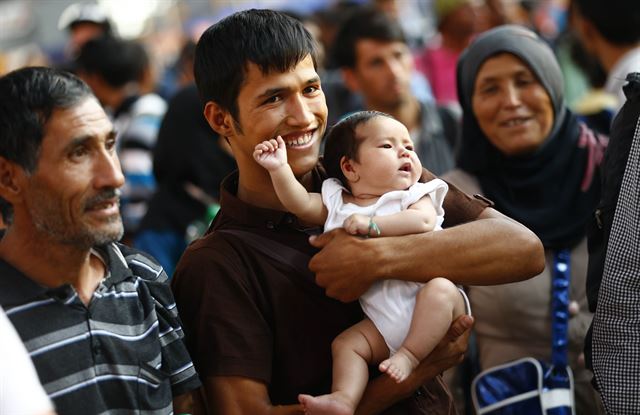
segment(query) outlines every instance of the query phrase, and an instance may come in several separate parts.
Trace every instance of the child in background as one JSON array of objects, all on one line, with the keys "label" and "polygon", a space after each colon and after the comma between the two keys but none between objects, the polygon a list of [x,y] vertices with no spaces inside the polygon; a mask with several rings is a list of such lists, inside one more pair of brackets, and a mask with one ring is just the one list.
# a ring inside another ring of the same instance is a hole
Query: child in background
[{"label": "child in background", "polygon": [[[331,178],[323,182],[321,194],[308,192],[297,180],[287,162],[287,148],[281,136],[256,145],[254,159],[269,172],[278,197],[285,208],[306,222],[324,226],[325,233],[340,226],[351,234],[372,237],[404,235],[439,230],[444,218],[442,203],[448,188],[445,182],[436,178],[426,183],[417,182],[422,173],[422,165],[413,150],[413,144],[407,128],[389,115],[373,111],[362,111],[347,117],[332,128],[326,142],[324,164]],[[435,347],[445,334],[453,321],[468,309],[466,298],[454,284],[444,278],[434,278],[425,284],[398,280],[387,280],[375,284],[359,299],[367,318],[339,335],[333,342],[333,382],[331,394],[319,396],[300,395],[299,400],[307,414],[327,413],[353,414],[368,383],[368,365],[379,363],[379,369],[397,382],[402,382]]]}]

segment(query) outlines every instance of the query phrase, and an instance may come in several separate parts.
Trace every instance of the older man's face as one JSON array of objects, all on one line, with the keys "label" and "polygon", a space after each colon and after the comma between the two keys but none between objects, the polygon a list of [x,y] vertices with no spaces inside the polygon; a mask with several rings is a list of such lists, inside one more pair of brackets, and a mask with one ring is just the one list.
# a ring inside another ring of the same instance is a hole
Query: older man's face
[{"label": "older man's face", "polygon": [[71,108],[55,110],[47,123],[36,169],[28,178],[25,199],[25,206],[37,232],[56,242],[86,248],[118,240],[122,237],[123,227],[119,210],[119,189],[125,182],[116,153],[115,136],[112,125],[99,103],[92,97]]}]

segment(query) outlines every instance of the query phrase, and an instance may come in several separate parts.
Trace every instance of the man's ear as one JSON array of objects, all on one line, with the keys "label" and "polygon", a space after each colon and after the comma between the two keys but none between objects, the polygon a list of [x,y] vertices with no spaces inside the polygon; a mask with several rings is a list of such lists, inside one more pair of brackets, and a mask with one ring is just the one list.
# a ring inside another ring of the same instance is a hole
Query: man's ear
[{"label": "man's ear", "polygon": [[351,92],[360,92],[360,84],[358,79],[353,68],[344,67],[346,68],[342,68],[342,74],[345,85]]},{"label": "man's ear", "polygon": [[350,183],[354,183],[358,182],[360,178],[359,174],[354,167],[353,161],[345,156],[343,156],[340,161],[340,167],[345,177]]},{"label": "man's ear", "polygon": [[221,136],[226,137],[234,136],[234,122],[233,118],[229,112],[221,107],[213,101],[209,101],[205,104],[204,111],[204,116],[211,128]]},{"label": "man's ear", "polygon": [[0,156],[0,197],[12,204],[18,201],[22,192],[22,187],[20,178],[25,176],[24,169],[15,163]]}]

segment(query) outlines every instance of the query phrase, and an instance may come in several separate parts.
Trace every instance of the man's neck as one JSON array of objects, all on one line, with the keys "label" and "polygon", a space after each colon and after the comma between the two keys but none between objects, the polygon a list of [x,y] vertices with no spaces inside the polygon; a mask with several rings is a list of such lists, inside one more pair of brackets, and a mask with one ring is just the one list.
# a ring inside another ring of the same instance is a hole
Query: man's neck
[{"label": "man's neck", "polygon": [[22,232],[11,225],[0,242],[0,257],[38,284],[48,287],[53,288],[66,284],[72,285],[84,303],[88,304],[99,283],[104,277],[106,269],[101,260],[91,253],[90,248],[84,249],[60,243],[34,233]]},{"label": "man's neck", "polygon": [[367,105],[369,110],[381,111],[391,115],[405,126],[410,132],[420,126],[420,103],[413,95],[409,99],[393,107],[377,107],[374,105]]},{"label": "man's neck", "polygon": [[640,43],[632,45],[619,46],[613,45],[609,43],[606,47],[600,47],[597,53],[600,61],[604,68],[607,74],[610,74],[614,68],[627,53],[635,49],[640,47]]},{"label": "man's neck", "polygon": [[[238,187],[236,196],[244,202],[257,207],[278,210],[286,210],[278,198],[273,185],[271,178],[266,170],[256,164],[259,169],[243,169],[239,171]],[[309,171],[300,181],[307,190],[311,190],[312,186],[312,175]]]}]

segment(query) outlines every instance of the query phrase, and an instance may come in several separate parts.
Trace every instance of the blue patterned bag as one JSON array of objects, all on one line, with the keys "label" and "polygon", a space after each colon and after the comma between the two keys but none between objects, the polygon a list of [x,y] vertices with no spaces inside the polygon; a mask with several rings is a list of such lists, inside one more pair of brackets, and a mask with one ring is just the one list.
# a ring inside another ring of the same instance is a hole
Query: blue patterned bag
[{"label": "blue patterned bag", "polygon": [[552,288],[552,360],[551,364],[529,357],[524,358],[485,370],[476,376],[472,383],[471,391],[474,408],[478,415],[575,415],[574,389],[572,372],[567,363],[567,335],[570,274],[569,265],[571,256],[567,250],[555,252]]}]

